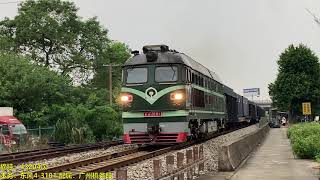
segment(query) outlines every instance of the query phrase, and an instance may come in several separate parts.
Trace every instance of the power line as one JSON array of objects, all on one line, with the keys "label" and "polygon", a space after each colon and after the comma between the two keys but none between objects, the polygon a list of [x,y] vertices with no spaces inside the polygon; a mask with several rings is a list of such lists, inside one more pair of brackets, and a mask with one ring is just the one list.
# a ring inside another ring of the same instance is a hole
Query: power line
[{"label": "power line", "polygon": [[306,9],[309,13],[310,14],[313,16],[315,22],[319,25],[320,25],[320,19],[308,9],[306,7]]}]

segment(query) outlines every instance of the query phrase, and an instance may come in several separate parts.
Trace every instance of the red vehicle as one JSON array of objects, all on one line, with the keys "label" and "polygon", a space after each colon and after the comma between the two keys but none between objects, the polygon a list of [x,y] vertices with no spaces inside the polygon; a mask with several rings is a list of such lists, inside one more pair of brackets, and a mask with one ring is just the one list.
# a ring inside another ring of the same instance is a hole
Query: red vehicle
[{"label": "red vehicle", "polygon": [[13,116],[13,110],[14,109],[5,107],[6,108],[0,107],[0,143],[7,147],[10,147],[25,143],[28,137],[27,131],[24,125],[17,118]]}]

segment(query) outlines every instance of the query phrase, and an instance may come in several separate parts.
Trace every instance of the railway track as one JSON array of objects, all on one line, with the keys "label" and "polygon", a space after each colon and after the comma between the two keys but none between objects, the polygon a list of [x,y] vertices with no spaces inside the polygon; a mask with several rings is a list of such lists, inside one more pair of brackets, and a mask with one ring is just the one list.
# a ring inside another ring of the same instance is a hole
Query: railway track
[{"label": "railway track", "polygon": [[[81,176],[84,176],[84,173],[90,173],[109,172],[118,168],[130,165],[148,159],[167,153],[171,151],[177,150],[195,145],[216,137],[223,135],[248,126],[248,125],[221,132],[213,134],[204,138],[200,140],[192,141],[168,147],[162,147],[158,148],[152,147],[141,147],[133,149],[115,153],[96,157],[64,164],[51,167],[46,168],[48,169],[34,171],[30,172],[38,177],[47,176],[52,176],[50,179],[67,179],[59,177],[59,173],[68,172],[72,178],[81,179]],[[24,179],[21,174],[16,174],[13,179]],[[49,178],[45,177],[43,178]]]},{"label": "railway track", "polygon": [[0,154],[0,164],[13,164],[15,165],[30,161],[45,159],[56,157],[63,156],[70,153],[77,153],[101,148],[105,148],[117,145],[123,144],[123,141],[113,141],[109,142],[104,142],[92,144],[78,145],[59,147],[48,148],[29,151],[18,152],[14,153]]},{"label": "railway track", "polygon": [[[34,177],[38,177],[40,179],[63,179],[59,173],[69,172],[73,179],[82,179],[81,177],[85,173],[95,172],[93,173],[102,172],[106,172],[111,171],[117,168],[125,166],[145,160],[168,152],[172,151],[172,147],[163,147],[159,149],[152,147],[140,147],[137,148],[116,153],[109,154],[83,160],[77,161],[56,166],[52,167],[47,167],[49,168],[43,170],[31,171]],[[22,173],[17,172],[12,179],[26,179]]]}]

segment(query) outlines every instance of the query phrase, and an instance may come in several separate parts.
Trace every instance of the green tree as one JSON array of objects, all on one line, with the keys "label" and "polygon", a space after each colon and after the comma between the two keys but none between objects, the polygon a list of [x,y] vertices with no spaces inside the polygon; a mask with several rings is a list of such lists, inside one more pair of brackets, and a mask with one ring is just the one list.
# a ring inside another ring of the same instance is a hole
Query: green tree
[{"label": "green tree", "polygon": [[95,136],[97,140],[111,139],[115,136],[117,136],[121,135],[122,131],[121,117],[120,113],[116,112],[113,108],[105,106],[98,106],[91,110],[91,115],[87,117],[87,121],[92,129],[93,133]]},{"label": "green tree", "polygon": [[[106,45],[110,42],[107,36],[107,30],[101,26],[96,17],[90,18],[87,20],[82,20],[77,14],[78,10],[73,2],[58,0],[28,0],[23,2],[19,5],[18,14],[15,18],[11,20],[7,18],[0,22],[0,30],[2,39],[9,42],[13,42],[14,46],[12,47],[15,51],[26,55],[30,55],[34,62],[57,70],[62,74],[69,74],[77,80],[81,79],[86,80],[93,70],[93,66],[97,58],[101,53]],[[0,45],[5,44],[0,41]]]},{"label": "green tree", "polygon": [[[109,40],[106,29],[102,27],[95,17],[84,20],[77,15],[78,10],[73,2],[58,0],[25,0],[19,6],[17,16],[12,19],[6,18],[0,22],[0,106],[11,106],[15,108],[17,116],[29,127],[56,125],[55,138],[61,142],[74,143],[90,142],[96,139],[101,140],[120,135],[122,126],[120,112],[117,106],[109,107],[105,105],[107,101],[107,85],[108,74],[103,64],[121,64],[130,56],[128,47],[120,42]],[[113,71],[114,96],[116,96],[120,88],[121,68],[117,67]],[[73,86],[74,82],[81,82],[77,86]]]},{"label": "green tree", "polygon": [[61,76],[45,67],[34,65],[27,59],[20,56],[9,54],[0,54],[0,106],[10,106],[15,108],[20,115],[24,114],[24,120],[33,125],[37,124],[40,125],[46,122],[36,122],[49,105],[56,104],[64,104],[71,94],[72,90],[71,82],[68,78]]},{"label": "green tree", "polygon": [[[115,41],[113,41],[107,45],[99,57],[96,64],[94,69],[95,69],[93,78],[90,82],[91,87],[107,89],[103,92],[108,94],[109,90],[109,67],[102,66],[105,65],[118,65],[112,67],[112,81],[113,95],[113,99],[115,99],[119,94],[121,86],[121,80],[122,74],[121,66],[130,56],[129,50],[128,46],[123,43]],[[110,96],[107,96],[107,99],[104,99],[109,101]]]},{"label": "green tree", "polygon": [[270,95],[274,105],[281,110],[289,111],[295,114],[301,114],[301,102],[310,102],[315,106],[320,96],[320,67],[318,58],[309,48],[304,45],[300,44],[299,46],[290,45],[280,56],[279,60],[277,62],[279,66],[278,70],[279,72],[276,79],[274,83],[269,84],[269,95]]},{"label": "green tree", "polygon": [[[103,65],[105,64],[109,64],[122,65],[130,56],[129,50],[128,46],[123,43],[115,41],[113,41],[107,45],[104,49],[95,65],[95,74],[91,82],[94,87],[101,88],[109,88],[108,79],[109,74],[108,69],[108,67],[104,67]],[[114,66],[112,70],[112,76],[113,86],[116,87],[120,86],[121,80],[121,66]]]},{"label": "green tree", "polygon": [[62,76],[50,70],[46,67],[33,64],[25,57],[4,53],[0,54],[0,106],[8,106],[13,107],[16,111],[15,115],[28,127],[49,126],[56,126],[54,136],[57,141],[68,143],[79,143],[92,142],[96,140],[110,139],[115,136],[120,136],[122,128],[120,110],[115,107],[110,107],[106,106],[106,94],[104,89],[77,86],[77,87],[72,86],[71,80],[67,76]]},{"label": "green tree", "polygon": [[105,105],[106,103],[106,94],[104,89],[98,89],[96,90],[92,88],[90,89],[86,88],[85,91],[90,91],[85,101],[85,105],[90,111],[90,112],[86,118],[86,121],[91,128],[93,132],[93,134],[98,141],[103,140],[110,139],[114,137],[114,136],[119,137],[122,133],[122,129],[121,112],[119,108],[115,103],[113,107],[112,107]]},{"label": "green tree", "polygon": [[91,113],[89,109],[83,105],[65,104],[64,106],[54,105],[53,107],[54,111],[51,112],[56,114],[55,118],[59,119],[58,120],[55,125],[55,129],[54,136],[55,140],[60,142],[67,143],[83,143],[94,142],[95,138],[90,127],[89,127],[87,122],[87,118]]}]

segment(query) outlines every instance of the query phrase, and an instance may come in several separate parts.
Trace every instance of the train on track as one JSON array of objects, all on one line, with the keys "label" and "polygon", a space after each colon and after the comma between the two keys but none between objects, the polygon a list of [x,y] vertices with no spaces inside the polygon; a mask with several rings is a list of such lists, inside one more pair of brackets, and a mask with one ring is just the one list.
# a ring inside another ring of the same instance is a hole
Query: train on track
[{"label": "train on track", "polygon": [[151,45],[143,47],[143,55],[137,51],[133,51],[133,57],[129,58],[123,66],[123,84],[119,101],[121,103],[123,110],[122,114],[124,134],[123,139],[125,143],[142,144],[170,144],[181,143],[192,139],[196,139],[218,131],[222,131],[229,128],[239,126],[244,123],[256,123],[264,114],[264,110],[253,102],[242,96],[234,92],[233,89],[223,84],[218,75],[186,55],[170,49],[165,45]]}]

